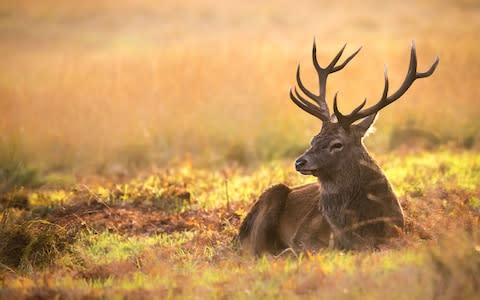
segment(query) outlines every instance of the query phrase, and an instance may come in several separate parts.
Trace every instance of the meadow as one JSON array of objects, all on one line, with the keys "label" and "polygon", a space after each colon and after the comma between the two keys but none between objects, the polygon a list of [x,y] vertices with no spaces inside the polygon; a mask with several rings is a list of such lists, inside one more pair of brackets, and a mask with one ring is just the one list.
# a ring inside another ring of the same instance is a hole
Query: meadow
[{"label": "meadow", "polygon": [[[480,5],[475,1],[366,1],[357,4],[346,1],[262,1],[255,5],[240,2],[196,1],[83,1],[76,4],[51,0],[32,3],[24,0],[0,4],[0,298],[70,299],[75,298],[179,298],[474,299],[480,294],[480,120],[480,62],[477,46],[480,35]],[[292,186],[316,180],[295,172],[292,161],[308,147],[311,137],[319,131],[320,122],[299,109],[288,98],[288,88],[294,85],[296,65],[301,62],[304,82],[315,91],[316,81],[310,58],[313,36],[317,40],[319,61],[326,62],[347,42],[347,53],[363,46],[359,55],[341,72],[331,76],[326,90],[329,101],[338,89],[341,111],[353,109],[366,96],[370,104],[380,96],[383,86],[383,67],[387,63],[392,87],[401,83],[407,69],[410,42],[415,39],[420,71],[429,66],[438,54],[441,63],[432,78],[418,80],[401,100],[382,111],[375,125],[377,131],[366,138],[366,145],[388,177],[404,209],[407,221],[405,232],[376,251],[344,252],[330,249],[309,253],[255,259],[241,254],[234,240],[241,221],[262,191],[280,181]]]}]

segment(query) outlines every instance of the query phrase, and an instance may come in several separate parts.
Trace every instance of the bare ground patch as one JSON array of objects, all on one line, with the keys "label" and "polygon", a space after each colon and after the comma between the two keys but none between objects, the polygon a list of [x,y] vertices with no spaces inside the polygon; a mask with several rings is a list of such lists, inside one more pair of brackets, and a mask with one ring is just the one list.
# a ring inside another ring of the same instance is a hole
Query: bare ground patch
[{"label": "bare ground patch", "polygon": [[80,202],[58,209],[49,219],[50,222],[63,226],[74,226],[78,228],[87,228],[99,231],[107,230],[128,235],[149,235],[153,234],[178,232],[190,230],[210,230],[223,231],[226,226],[233,226],[238,227],[240,220],[240,216],[231,208],[219,208],[211,210],[190,210],[179,213],[166,212],[150,207],[137,206],[130,203],[110,205],[97,201],[93,201],[89,203],[85,202]]}]

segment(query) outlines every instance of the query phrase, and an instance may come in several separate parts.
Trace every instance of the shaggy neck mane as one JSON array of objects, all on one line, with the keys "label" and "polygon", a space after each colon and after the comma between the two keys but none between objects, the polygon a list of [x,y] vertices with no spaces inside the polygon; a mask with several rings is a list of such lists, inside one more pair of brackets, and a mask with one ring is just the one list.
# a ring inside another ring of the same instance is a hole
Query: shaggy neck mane
[{"label": "shaggy neck mane", "polygon": [[335,172],[325,176],[319,177],[319,182],[321,186],[321,193],[323,198],[330,202],[329,200],[334,201],[348,202],[359,198],[364,198],[379,185],[384,184],[387,182],[386,178],[374,160],[370,156],[362,146],[362,151],[355,152],[353,157],[343,159],[341,164]]}]

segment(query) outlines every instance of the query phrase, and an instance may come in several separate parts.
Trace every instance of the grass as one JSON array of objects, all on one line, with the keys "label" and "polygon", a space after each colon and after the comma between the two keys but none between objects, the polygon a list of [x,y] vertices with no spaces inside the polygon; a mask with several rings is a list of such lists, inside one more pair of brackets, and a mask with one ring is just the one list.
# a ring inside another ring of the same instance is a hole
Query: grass
[{"label": "grass", "polygon": [[21,146],[14,142],[0,142],[0,194],[7,192],[19,186],[28,187],[37,187],[43,184],[43,180],[40,175],[38,169],[29,165],[26,160],[25,155],[20,151]]},{"label": "grass", "polygon": [[[296,175],[289,164],[281,161],[253,169],[237,166],[227,171],[215,172],[185,166],[141,175],[122,183],[108,180],[103,183],[77,184],[71,187],[61,203],[51,196],[59,190],[31,190],[24,192],[29,201],[27,208],[5,208],[2,236],[8,239],[14,239],[18,231],[32,238],[30,242],[14,244],[19,261],[12,265],[2,253],[1,298],[44,295],[68,298],[92,297],[215,298],[344,298],[352,299],[415,298],[474,299],[479,294],[480,251],[478,189],[478,171],[480,161],[478,153],[466,151],[445,151],[377,156],[395,189],[405,211],[407,224],[404,236],[393,240],[379,251],[343,252],[326,249],[318,252],[255,259],[242,256],[232,241],[242,217],[260,192],[273,182],[284,182],[294,185],[310,182],[310,177]],[[175,184],[191,195],[189,202],[176,202],[164,189]],[[39,207],[43,207],[49,200],[52,208],[41,219],[33,213]],[[151,199],[174,202],[176,210],[160,208]],[[227,177],[229,202],[225,198],[225,181]],[[13,249],[9,243],[3,243],[3,251]],[[36,228],[43,228],[41,236]]]},{"label": "grass", "polygon": [[0,229],[0,237],[2,246],[0,248],[1,266],[8,270],[16,269],[25,272],[31,271],[36,268],[44,268],[51,265],[60,255],[69,252],[71,244],[75,240],[76,230],[71,230],[45,220],[34,219],[23,222],[19,224],[10,224],[9,215],[5,210],[2,219],[2,226]]},{"label": "grass", "polygon": [[[263,1],[254,5],[242,2],[194,1],[84,1],[75,4],[56,0],[38,1],[0,2],[0,210],[0,299],[150,298],[169,299],[173,298],[458,299],[476,299],[480,293],[480,179],[478,82],[480,61],[478,51],[480,5],[472,0],[395,2],[370,0],[357,4],[347,1]],[[440,55],[440,64],[433,77],[416,82],[401,100],[382,111],[375,126],[379,129],[364,141],[386,173],[407,215],[405,233],[374,252],[341,252],[327,249],[314,253],[259,258],[243,257],[232,241],[250,206],[267,187],[282,182],[292,186],[314,181],[293,171],[292,160],[305,150],[321,124],[294,106],[288,98],[288,88],[293,85],[296,65],[301,62],[303,82],[314,91],[317,83],[310,60],[311,37],[316,36],[319,60],[323,65],[347,41],[346,53],[364,45],[363,51],[344,71],[331,77],[327,90],[328,99],[339,89],[339,108],[347,113],[366,96],[371,105],[381,93],[383,64],[388,63],[392,89],[399,85],[407,68],[409,42],[416,41],[420,71]]]},{"label": "grass", "polygon": [[[161,166],[188,159],[200,166],[217,166],[233,161],[246,165],[274,159],[291,158],[301,153],[320,124],[296,108],[288,98],[288,88],[293,85],[296,64],[301,61],[303,77],[308,86],[315,90],[315,78],[309,57],[312,36],[318,37],[320,62],[327,61],[346,40],[348,53],[363,44],[361,53],[343,73],[332,76],[327,90],[329,100],[338,89],[340,110],[349,111],[366,96],[372,102],[381,94],[383,64],[388,64],[392,89],[402,80],[408,61],[408,48],[413,38],[417,43],[420,70],[429,65],[438,54],[441,58],[440,66],[432,78],[417,81],[402,100],[382,112],[377,124],[382,133],[370,136],[368,143],[376,152],[386,152],[391,144],[410,144],[416,138],[435,136],[435,148],[442,144],[478,149],[479,130],[476,80],[480,62],[477,55],[478,25],[476,4],[468,1],[447,2],[413,1],[403,5],[374,0],[353,9],[349,1],[338,1],[334,6],[325,1],[305,1],[291,13],[291,3],[267,1],[255,9],[247,4],[186,1],[157,3],[147,0],[135,4],[123,2],[114,6],[105,1],[75,5],[53,1],[39,5],[25,4],[21,1],[1,4],[0,32],[4,32],[0,54],[4,58],[0,63],[0,107],[4,113],[0,127],[1,135],[18,141],[26,161],[42,171],[106,175],[130,173],[154,164]],[[424,20],[433,11],[444,21],[434,24]],[[420,134],[412,136],[399,134],[404,127]],[[372,6],[379,9],[382,17],[371,17]]]}]

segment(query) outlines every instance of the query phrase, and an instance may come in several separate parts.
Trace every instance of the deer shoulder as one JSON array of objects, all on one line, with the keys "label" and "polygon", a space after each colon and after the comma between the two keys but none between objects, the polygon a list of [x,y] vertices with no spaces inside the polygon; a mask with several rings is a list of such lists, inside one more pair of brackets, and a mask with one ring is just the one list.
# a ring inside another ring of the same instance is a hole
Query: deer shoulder
[{"label": "deer shoulder", "polygon": [[410,60],[404,81],[397,90],[391,93],[386,68],[384,75],[384,87],[380,99],[373,105],[366,108],[366,99],[349,114],[340,113],[336,93],[333,99],[333,114],[330,113],[326,100],[326,85],[328,76],[343,69],[358,53],[358,49],[341,63],[337,63],[343,54],[345,45],[326,67],[321,67],[317,59],[317,49],[314,41],[312,53],[313,64],[318,76],[319,84],[319,94],[315,93],[306,88],[301,79],[299,65],[296,74],[297,88],[290,89],[290,98],[298,107],[322,121],[320,132],[313,137],[310,147],[295,161],[295,169],[302,174],[316,177],[319,183],[290,189],[285,186],[273,188],[263,194],[247,216],[240,230],[241,240],[258,245],[256,253],[278,251],[286,248],[303,249],[318,249],[326,246],[329,234],[333,234],[334,246],[341,249],[356,249],[375,245],[404,227],[404,218],[402,208],[387,179],[364,145],[363,140],[376,118],[379,111],[402,97],[416,80],[432,75],[439,62],[438,57],[426,72],[417,72],[417,60],[415,44],[411,43]]}]

